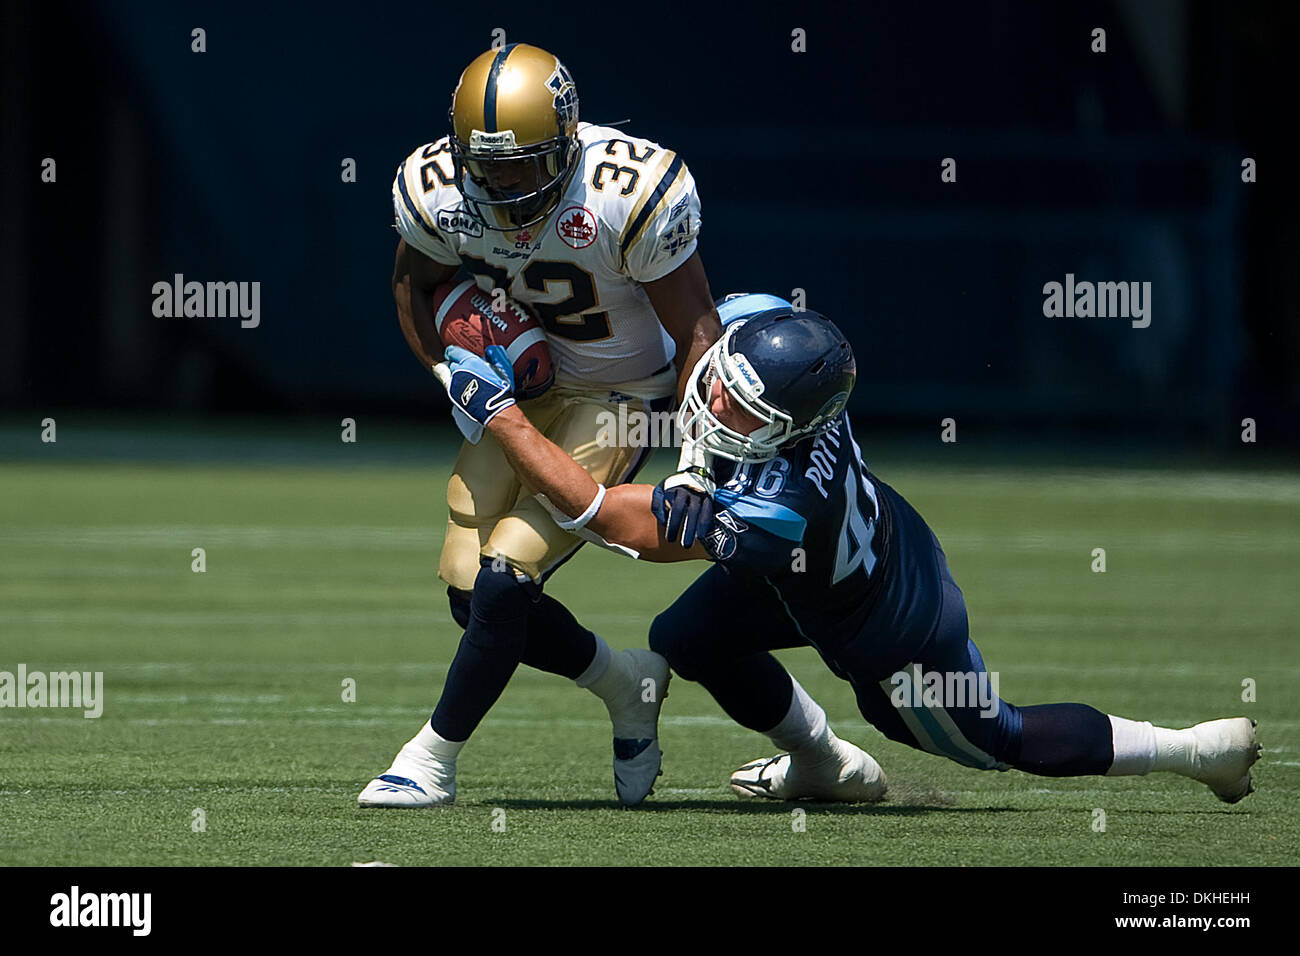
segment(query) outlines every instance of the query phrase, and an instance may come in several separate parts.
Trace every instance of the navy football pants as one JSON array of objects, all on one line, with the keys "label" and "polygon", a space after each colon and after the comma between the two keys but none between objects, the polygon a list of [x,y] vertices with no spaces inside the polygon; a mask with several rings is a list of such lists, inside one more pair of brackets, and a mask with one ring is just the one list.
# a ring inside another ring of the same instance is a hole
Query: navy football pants
[{"label": "navy football pants", "polygon": [[[1019,708],[994,695],[981,654],[970,639],[964,598],[941,559],[943,605],[935,631],[908,666],[899,669],[911,680],[872,678],[881,670],[870,646],[861,641],[831,639],[818,646],[803,637],[770,583],[762,579],[743,579],[715,565],[703,574],[651,625],[650,644],[682,678],[700,682],[737,723],[760,732],[771,731],[789,709],[792,691],[788,675],[770,650],[813,645],[833,672],[853,685],[861,714],[888,738],[978,769],[1016,769],[1052,776],[1104,773],[1112,761],[1109,721],[1104,714],[1082,704],[1051,704]],[[925,674],[940,674],[944,683],[927,693]]]}]

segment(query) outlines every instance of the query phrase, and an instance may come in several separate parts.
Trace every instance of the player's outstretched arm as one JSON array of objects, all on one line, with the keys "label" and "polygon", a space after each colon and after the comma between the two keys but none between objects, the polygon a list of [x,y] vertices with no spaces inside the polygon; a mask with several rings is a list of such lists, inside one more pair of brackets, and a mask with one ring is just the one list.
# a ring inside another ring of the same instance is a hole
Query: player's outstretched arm
[{"label": "player's outstretched arm", "polygon": [[698,543],[688,549],[666,540],[651,509],[654,488],[647,485],[623,485],[604,490],[568,454],[535,429],[515,403],[510,362],[502,346],[489,345],[483,357],[456,346],[446,347],[445,360],[432,368],[446,389],[454,408],[469,421],[492,433],[517,476],[533,491],[542,493],[561,516],[556,523],[575,533],[587,532],[639,553],[644,559],[662,562],[710,558]]},{"label": "player's outstretched arm", "polygon": [[442,283],[451,279],[459,267],[438,263],[407,245],[404,239],[398,241],[392,283],[395,302],[402,331],[411,350],[427,371],[442,358],[442,345],[436,329],[432,299],[434,290]]},{"label": "player's outstretched arm", "polygon": [[[494,416],[487,427],[500,444],[517,475],[534,490],[545,495],[556,509],[572,518],[580,518],[595,502],[600,487],[570,456],[534,428],[517,406],[512,406]],[[663,528],[651,512],[652,485],[628,484],[608,488],[594,515],[586,522],[585,527],[607,541],[637,551],[642,559],[659,562],[708,559],[709,555],[698,542],[687,550],[663,537]]]}]

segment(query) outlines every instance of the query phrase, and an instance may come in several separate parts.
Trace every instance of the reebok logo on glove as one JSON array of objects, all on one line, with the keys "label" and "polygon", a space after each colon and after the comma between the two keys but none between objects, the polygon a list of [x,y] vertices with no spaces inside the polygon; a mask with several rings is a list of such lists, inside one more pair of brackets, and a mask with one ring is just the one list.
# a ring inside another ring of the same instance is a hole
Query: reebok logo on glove
[{"label": "reebok logo on glove", "polygon": [[497,345],[488,345],[485,350],[486,355],[481,357],[457,346],[448,346],[445,351],[445,360],[432,367],[434,374],[446,389],[453,406],[453,420],[469,442],[476,443],[480,440],[483,429],[497,414],[516,403],[513,394],[513,372],[504,348]]}]

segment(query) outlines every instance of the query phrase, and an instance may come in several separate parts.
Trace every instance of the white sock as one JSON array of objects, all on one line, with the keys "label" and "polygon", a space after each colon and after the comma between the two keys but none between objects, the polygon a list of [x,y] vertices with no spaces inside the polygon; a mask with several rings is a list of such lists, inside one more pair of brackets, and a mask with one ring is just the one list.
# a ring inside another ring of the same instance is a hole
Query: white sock
[{"label": "white sock", "polygon": [[793,695],[789,710],[783,719],[766,734],[778,748],[791,754],[792,762],[807,763],[817,763],[830,757],[832,753],[832,743],[835,738],[829,727],[824,710],[807,694],[798,682],[791,676]]},{"label": "white sock", "polygon": [[579,687],[586,688],[606,702],[626,690],[626,677],[621,667],[611,666],[614,662],[614,653],[607,643],[598,635],[594,635],[596,643],[596,651],[591,662],[586,669],[574,682]]},{"label": "white sock", "polygon": [[466,741],[455,742],[442,737],[432,728],[430,720],[426,722],[420,730],[402,749],[412,748],[445,761],[454,763]]},{"label": "white sock", "polygon": [[1171,772],[1194,778],[1193,758],[1196,748],[1195,735],[1191,729],[1172,729],[1156,726],[1152,728],[1155,736],[1157,751],[1154,770]]},{"label": "white sock", "polygon": [[1114,760],[1106,775],[1144,775],[1154,771],[1172,772],[1187,776],[1193,775],[1192,759],[1195,747],[1195,737],[1190,729],[1177,730],[1155,726],[1148,722],[1140,722],[1109,715],[1112,729]]},{"label": "white sock", "polygon": [[1109,776],[1132,775],[1146,775],[1154,769],[1156,757],[1156,743],[1152,724],[1108,715],[1112,731],[1113,755],[1112,765],[1105,773]]}]

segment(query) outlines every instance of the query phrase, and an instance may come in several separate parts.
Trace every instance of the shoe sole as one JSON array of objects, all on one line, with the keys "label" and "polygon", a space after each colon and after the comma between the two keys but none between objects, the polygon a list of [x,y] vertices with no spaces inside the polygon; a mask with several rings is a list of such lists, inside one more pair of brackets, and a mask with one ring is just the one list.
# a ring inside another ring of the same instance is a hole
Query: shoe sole
[{"label": "shoe sole", "polygon": [[454,796],[445,800],[426,803],[390,803],[357,801],[358,807],[365,809],[382,809],[415,810],[454,805]]}]

